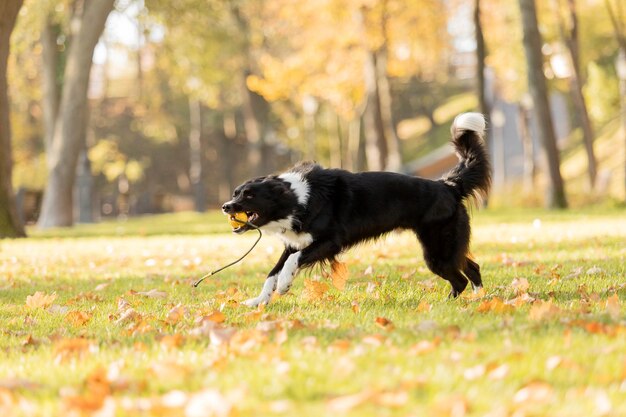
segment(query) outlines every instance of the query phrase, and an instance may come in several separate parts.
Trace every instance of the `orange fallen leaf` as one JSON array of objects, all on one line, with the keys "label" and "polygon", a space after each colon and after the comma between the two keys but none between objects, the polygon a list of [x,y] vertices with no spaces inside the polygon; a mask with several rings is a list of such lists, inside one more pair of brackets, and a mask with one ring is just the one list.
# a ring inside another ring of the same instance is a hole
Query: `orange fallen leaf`
[{"label": "orange fallen leaf", "polygon": [[358,314],[360,310],[360,308],[359,303],[355,300],[354,299],[351,303],[351,308],[353,312],[353,313]]},{"label": "orange fallen leaf", "polygon": [[502,301],[499,297],[493,297],[492,299],[483,301],[477,308],[476,311],[482,313],[492,312],[497,313],[503,313],[513,310],[512,306],[508,305]]},{"label": "orange fallen leaf", "polygon": [[618,293],[616,293],[611,296],[607,298],[606,305],[606,310],[607,312],[613,320],[617,320],[620,316],[620,311],[621,307],[619,298],[617,294]]},{"label": "orange fallen leaf", "polygon": [[516,403],[542,403],[550,401],[554,395],[554,391],[551,385],[543,381],[532,381],[521,388],[514,394],[513,401]]},{"label": "orange fallen leaf", "polygon": [[385,407],[400,407],[405,406],[409,399],[409,393],[405,390],[398,390],[396,391],[387,391],[376,394],[373,398],[374,401],[377,405]]},{"label": "orange fallen leaf", "polygon": [[422,313],[426,312],[430,312],[432,309],[432,305],[427,302],[423,300],[421,300],[417,308],[417,312]]},{"label": "orange fallen leaf", "polygon": [[56,291],[51,294],[47,294],[41,291],[37,291],[32,295],[28,295],[26,298],[26,306],[33,309],[38,308],[46,308],[52,305],[52,304],[57,297]]},{"label": "orange fallen leaf", "polygon": [[215,323],[224,323],[226,320],[226,316],[220,311],[216,310],[205,316],[202,318]]},{"label": "orange fallen leaf", "polygon": [[375,319],[375,323],[380,327],[386,330],[390,331],[394,329],[395,327],[392,322],[392,321],[386,318],[382,317],[378,317]]},{"label": "orange fallen leaf", "polygon": [[137,295],[141,295],[150,298],[166,298],[168,293],[164,291],[160,291],[156,289],[150,289],[152,290],[141,292],[136,292]]},{"label": "orange fallen leaf", "polygon": [[415,344],[409,348],[409,353],[413,355],[422,355],[430,352],[435,350],[439,344],[440,340],[436,339],[432,341],[427,340],[423,340]]},{"label": "orange fallen leaf", "polygon": [[92,317],[91,313],[76,310],[68,312],[65,316],[65,321],[75,326],[81,326],[87,323]]},{"label": "orange fallen leaf", "polygon": [[344,262],[334,261],[331,266],[332,270],[331,275],[331,281],[334,287],[341,291],[345,289],[346,282],[348,277],[348,270]]},{"label": "orange fallen leaf", "polygon": [[374,391],[370,390],[364,390],[364,391],[354,394],[337,397],[330,400],[325,404],[328,410],[334,413],[344,413],[353,409],[358,406],[363,404],[370,399],[374,395]]},{"label": "orange fallen leaf", "polygon": [[511,286],[517,294],[521,294],[527,292],[530,286],[529,281],[525,278],[516,278],[512,281]]},{"label": "orange fallen leaf", "polygon": [[55,343],[54,351],[55,361],[62,362],[73,357],[79,357],[89,352],[95,345],[93,341],[85,338],[71,338],[67,339],[61,339]]},{"label": "orange fallen leaf", "polygon": [[183,334],[177,333],[176,334],[168,335],[163,336],[160,341],[160,344],[164,347],[168,349],[172,349],[181,347],[184,342]]},{"label": "orange fallen leaf", "polygon": [[547,301],[538,301],[534,303],[530,309],[529,314],[529,319],[535,321],[541,321],[550,319],[558,315],[562,311],[557,306],[553,304],[552,300]]},{"label": "orange fallen leaf", "polygon": [[310,279],[304,279],[304,285],[305,287],[303,293],[304,297],[309,301],[314,301],[322,299],[328,290],[329,288],[328,284],[318,281]]},{"label": "orange fallen leaf", "polygon": [[168,313],[165,321],[170,325],[174,325],[181,321],[184,317],[187,312],[187,309],[183,305],[179,303],[174,307],[170,309]]}]

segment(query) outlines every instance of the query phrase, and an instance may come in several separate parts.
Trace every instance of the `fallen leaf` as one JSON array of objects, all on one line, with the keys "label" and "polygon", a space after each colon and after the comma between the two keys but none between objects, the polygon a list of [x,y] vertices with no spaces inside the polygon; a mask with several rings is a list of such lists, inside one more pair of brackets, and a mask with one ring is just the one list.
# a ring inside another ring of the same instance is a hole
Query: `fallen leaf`
[{"label": "fallen leaf", "polygon": [[554,391],[551,385],[543,381],[534,381],[525,385],[514,394],[513,401],[516,403],[542,403],[550,401],[554,395]]},{"label": "fallen leaf", "polygon": [[156,289],[152,289],[146,292],[137,292],[136,294],[151,298],[166,298],[168,293],[164,291],[160,291]]},{"label": "fallen leaf", "polygon": [[55,362],[62,362],[74,357],[80,357],[92,350],[96,347],[93,341],[85,338],[70,338],[66,339],[61,339],[55,343],[54,350]]},{"label": "fallen leaf", "polygon": [[446,398],[437,402],[435,406],[436,413],[434,414],[440,417],[463,417],[467,415],[470,410],[469,403],[467,399],[461,396],[456,396],[451,398]]},{"label": "fallen leaf", "polygon": [[165,320],[168,324],[173,325],[177,324],[179,321],[183,319],[187,312],[187,309],[180,303],[170,309]]},{"label": "fallen leaf", "polygon": [[216,310],[205,316],[204,317],[203,319],[205,319],[215,323],[224,323],[226,320],[226,316],[220,311]]},{"label": "fallen leaf", "polygon": [[334,287],[341,291],[345,289],[346,282],[348,277],[348,270],[346,264],[338,261],[334,261],[331,266],[332,271],[331,274],[331,281]]},{"label": "fallen leaf", "polygon": [[236,402],[235,399],[229,398],[218,391],[214,389],[205,389],[205,390],[192,394],[185,408],[184,415],[186,417],[228,417],[234,415]]},{"label": "fallen leaf", "polygon": [[422,355],[430,352],[435,350],[440,343],[440,339],[436,339],[432,341],[427,340],[423,340],[409,348],[408,352],[413,355]]},{"label": "fallen leaf", "polygon": [[521,294],[527,292],[530,286],[528,280],[525,278],[516,278],[512,281],[511,286],[517,294]]},{"label": "fallen leaf", "polygon": [[492,379],[493,380],[500,380],[504,378],[508,375],[510,368],[507,364],[501,364],[503,365],[496,366],[491,369],[488,370],[488,378]]},{"label": "fallen leaf", "polygon": [[477,379],[481,377],[485,374],[486,370],[486,366],[484,364],[480,364],[473,367],[465,369],[463,373],[464,378],[469,381],[471,381]]},{"label": "fallen leaf", "polygon": [[92,315],[93,314],[76,310],[68,312],[65,316],[65,321],[75,326],[81,326],[85,324],[92,318]]},{"label": "fallen leaf", "polygon": [[374,394],[374,390],[364,390],[364,391],[354,394],[337,397],[330,400],[326,403],[326,406],[329,411],[335,413],[344,413],[353,409],[358,406],[362,405],[371,398]]},{"label": "fallen leaf", "polygon": [[586,272],[587,275],[596,275],[604,272],[605,271],[601,268],[596,266],[593,267],[588,269]]},{"label": "fallen leaf", "polygon": [[386,318],[382,317],[378,317],[375,319],[375,323],[380,327],[386,330],[390,331],[394,329],[395,327],[392,322],[392,321]]},{"label": "fallen leaf", "polygon": [[381,392],[375,395],[373,399],[376,404],[380,406],[387,407],[400,407],[405,406],[409,399],[409,395],[407,391],[403,390],[396,391],[391,391]]},{"label": "fallen leaf", "polygon": [[419,304],[417,308],[417,312],[419,313],[430,312],[432,309],[432,305],[425,301],[423,299]]},{"label": "fallen leaf", "polygon": [[353,313],[358,314],[360,310],[360,308],[359,303],[355,300],[354,299],[351,303],[351,308],[353,312]]},{"label": "fallen leaf", "polygon": [[328,284],[318,281],[310,279],[304,279],[304,285],[305,287],[303,293],[304,297],[309,301],[314,301],[322,299],[328,290],[329,288]]},{"label": "fallen leaf", "polygon": [[177,334],[163,336],[160,341],[161,346],[162,346],[168,349],[173,349],[181,347],[183,345],[184,341],[183,335],[179,333],[175,333]]},{"label": "fallen leaf", "polygon": [[26,306],[33,309],[38,308],[46,308],[52,305],[53,301],[57,298],[56,292],[49,294],[40,291],[36,291],[33,295],[28,295],[26,298]]},{"label": "fallen leaf", "polygon": [[619,298],[617,294],[618,293],[616,293],[606,299],[606,310],[607,312],[613,320],[615,320],[619,319],[620,315],[620,311],[621,307]]},{"label": "fallen leaf", "polygon": [[553,304],[552,300],[547,301],[538,301],[534,303],[530,309],[529,314],[529,319],[536,321],[541,321],[550,319],[558,315],[561,311],[557,306]]},{"label": "fallen leaf", "polygon": [[477,307],[476,311],[482,313],[492,312],[499,313],[504,313],[512,310],[512,306],[505,303],[498,297],[494,297],[491,299],[485,300]]}]

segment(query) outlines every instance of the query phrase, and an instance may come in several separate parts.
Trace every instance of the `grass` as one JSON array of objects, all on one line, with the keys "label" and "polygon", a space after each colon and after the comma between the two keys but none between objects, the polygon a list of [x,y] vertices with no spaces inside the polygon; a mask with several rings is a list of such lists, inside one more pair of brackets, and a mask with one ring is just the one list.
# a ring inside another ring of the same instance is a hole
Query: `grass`
[{"label": "grass", "polygon": [[[202,274],[235,259],[252,244],[255,235],[230,235],[224,217],[214,213],[203,215],[182,214],[82,226],[73,230],[34,232],[29,240],[0,240],[0,415],[80,415],[163,416],[228,415],[471,416],[593,416],[626,414],[626,280],[626,215],[618,209],[592,209],[581,212],[493,211],[475,212],[472,250],[482,267],[486,293],[448,301],[448,285],[427,271],[413,237],[407,233],[394,234],[381,241],[356,248],[341,257],[350,272],[344,291],[334,288],[318,269],[299,275],[292,291],[261,310],[247,310],[236,302],[256,295],[281,246],[267,236],[245,261],[208,280],[195,290],[188,285]],[[29,298],[38,291],[57,297],[51,300]]]}]

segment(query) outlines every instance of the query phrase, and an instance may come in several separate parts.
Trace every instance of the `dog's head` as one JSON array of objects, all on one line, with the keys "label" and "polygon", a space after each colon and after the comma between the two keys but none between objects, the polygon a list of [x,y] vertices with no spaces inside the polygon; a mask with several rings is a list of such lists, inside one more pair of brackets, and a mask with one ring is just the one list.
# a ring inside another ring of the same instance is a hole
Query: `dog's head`
[{"label": "dog's head", "polygon": [[[226,202],[222,207],[223,212],[229,215],[233,215],[240,212],[245,212],[248,217],[248,222],[258,227],[262,227],[270,222],[280,220],[285,218],[292,213],[298,202],[296,196],[291,188],[289,183],[275,176],[267,176],[254,179],[246,182],[236,188],[230,201]],[[243,223],[241,226],[234,229],[234,233],[242,233],[252,228]]]}]

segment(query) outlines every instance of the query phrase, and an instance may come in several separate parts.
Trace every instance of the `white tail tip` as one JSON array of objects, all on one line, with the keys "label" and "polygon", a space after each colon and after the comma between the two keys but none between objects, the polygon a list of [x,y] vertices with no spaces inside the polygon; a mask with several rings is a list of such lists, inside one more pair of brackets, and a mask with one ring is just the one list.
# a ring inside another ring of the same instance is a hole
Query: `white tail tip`
[{"label": "white tail tip", "polygon": [[462,113],[456,117],[453,123],[453,132],[461,129],[474,131],[483,136],[486,126],[485,119],[482,113],[470,112],[468,113]]}]

